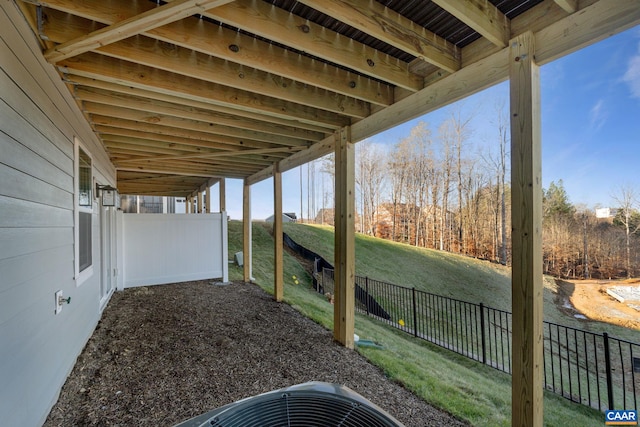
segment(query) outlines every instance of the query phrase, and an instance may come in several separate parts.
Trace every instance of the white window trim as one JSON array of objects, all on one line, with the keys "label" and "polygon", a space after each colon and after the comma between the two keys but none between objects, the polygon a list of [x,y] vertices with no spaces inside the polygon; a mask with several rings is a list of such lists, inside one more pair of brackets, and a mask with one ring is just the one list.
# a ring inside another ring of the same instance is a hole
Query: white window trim
[{"label": "white window trim", "polygon": [[[74,137],[74,194],[74,279],[78,287],[93,275],[93,252],[92,255],[92,264],[80,273],[80,255],[79,216],[80,212],[91,213],[92,223],[91,227],[93,227],[93,194],[91,198],[92,202],[91,207],[79,206],[79,168],[80,162],[79,153],[80,147],[91,160],[92,174],[93,177],[93,159],[90,153],[77,137]],[[93,236],[90,250],[93,251]]]}]

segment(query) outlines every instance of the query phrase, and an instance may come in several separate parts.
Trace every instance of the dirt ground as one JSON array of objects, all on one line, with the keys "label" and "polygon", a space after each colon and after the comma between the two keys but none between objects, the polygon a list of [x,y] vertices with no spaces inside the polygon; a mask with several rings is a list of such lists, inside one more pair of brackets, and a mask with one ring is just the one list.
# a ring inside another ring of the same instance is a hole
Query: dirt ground
[{"label": "dirt ground", "polygon": [[640,301],[630,301],[622,303],[607,294],[607,289],[619,286],[640,286],[640,279],[622,280],[555,280],[560,287],[559,292],[565,296],[573,307],[580,313],[590,319],[610,323],[628,328],[640,330],[640,312],[627,304],[640,305]]},{"label": "dirt ground", "polygon": [[257,286],[237,283],[221,287],[210,281],[195,281],[176,284],[128,289],[114,294],[97,327],[78,360],[45,424],[46,427],[95,426],[168,426],[243,398],[310,381],[321,381],[345,385],[388,412],[407,426],[461,426],[467,424],[431,406],[398,384],[388,379],[382,371],[369,363],[357,352],[338,345],[330,332],[299,313],[287,304],[277,303]]}]

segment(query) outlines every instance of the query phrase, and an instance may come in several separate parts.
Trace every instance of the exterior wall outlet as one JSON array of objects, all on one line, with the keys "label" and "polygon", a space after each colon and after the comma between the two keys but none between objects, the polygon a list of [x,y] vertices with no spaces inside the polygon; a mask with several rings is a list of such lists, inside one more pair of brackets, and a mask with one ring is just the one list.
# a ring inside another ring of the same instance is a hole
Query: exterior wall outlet
[{"label": "exterior wall outlet", "polygon": [[62,310],[63,306],[61,302],[63,298],[63,292],[64,291],[60,290],[56,292],[55,293],[55,315],[59,314]]}]

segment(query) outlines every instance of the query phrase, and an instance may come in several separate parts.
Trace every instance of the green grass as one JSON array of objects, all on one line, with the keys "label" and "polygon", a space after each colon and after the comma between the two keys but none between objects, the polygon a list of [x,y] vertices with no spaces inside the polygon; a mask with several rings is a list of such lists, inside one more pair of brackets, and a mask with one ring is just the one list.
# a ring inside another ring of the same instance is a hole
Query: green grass
[{"label": "green grass", "polygon": [[[359,336],[382,344],[385,349],[358,348],[359,352],[382,369],[389,378],[399,382],[429,403],[477,426],[510,426],[511,400],[511,377],[493,369],[409,335],[365,316],[357,315],[355,328]],[[357,235],[356,248],[357,272],[377,279],[415,287],[426,291],[472,301],[483,301],[497,308],[510,309],[510,293],[508,269],[464,257],[426,250]],[[310,277],[296,259],[285,252],[285,301],[303,314],[329,329],[333,326],[333,307],[323,297],[312,290]],[[544,421],[547,426],[569,425],[602,426],[604,417],[602,413],[545,392]],[[264,225],[255,222],[252,227],[253,274],[257,284],[268,292],[273,294],[273,240]],[[315,251],[331,261],[333,257],[333,233],[331,228],[285,223],[285,231],[297,242]],[[232,221],[229,225],[229,254],[242,250],[242,223]],[[230,280],[242,280],[242,269],[232,264],[229,270]],[[293,284],[293,274],[301,280],[298,285]]]},{"label": "green grass", "polygon": [[[478,304],[483,302],[486,306],[511,312],[511,272],[510,268],[497,264],[451,253],[406,245],[356,233],[356,274],[407,287],[414,287],[419,290]],[[552,278],[546,277],[544,283],[544,316],[546,321],[598,333],[606,332],[613,337],[638,342],[638,331],[606,323],[587,320],[577,319],[560,310],[555,302],[557,295],[557,285]],[[332,263],[334,250],[333,227],[326,226],[286,223],[283,230],[297,243],[314,251]]]}]

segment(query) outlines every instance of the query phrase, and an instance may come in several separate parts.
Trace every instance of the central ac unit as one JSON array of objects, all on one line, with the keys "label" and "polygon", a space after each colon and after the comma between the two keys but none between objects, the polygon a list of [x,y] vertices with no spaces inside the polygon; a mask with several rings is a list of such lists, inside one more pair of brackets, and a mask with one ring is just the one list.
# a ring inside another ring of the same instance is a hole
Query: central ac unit
[{"label": "central ac unit", "polygon": [[340,385],[321,382],[308,382],[240,400],[193,418],[177,425],[176,427],[296,427],[402,427],[401,423],[383,410],[350,389]]}]

